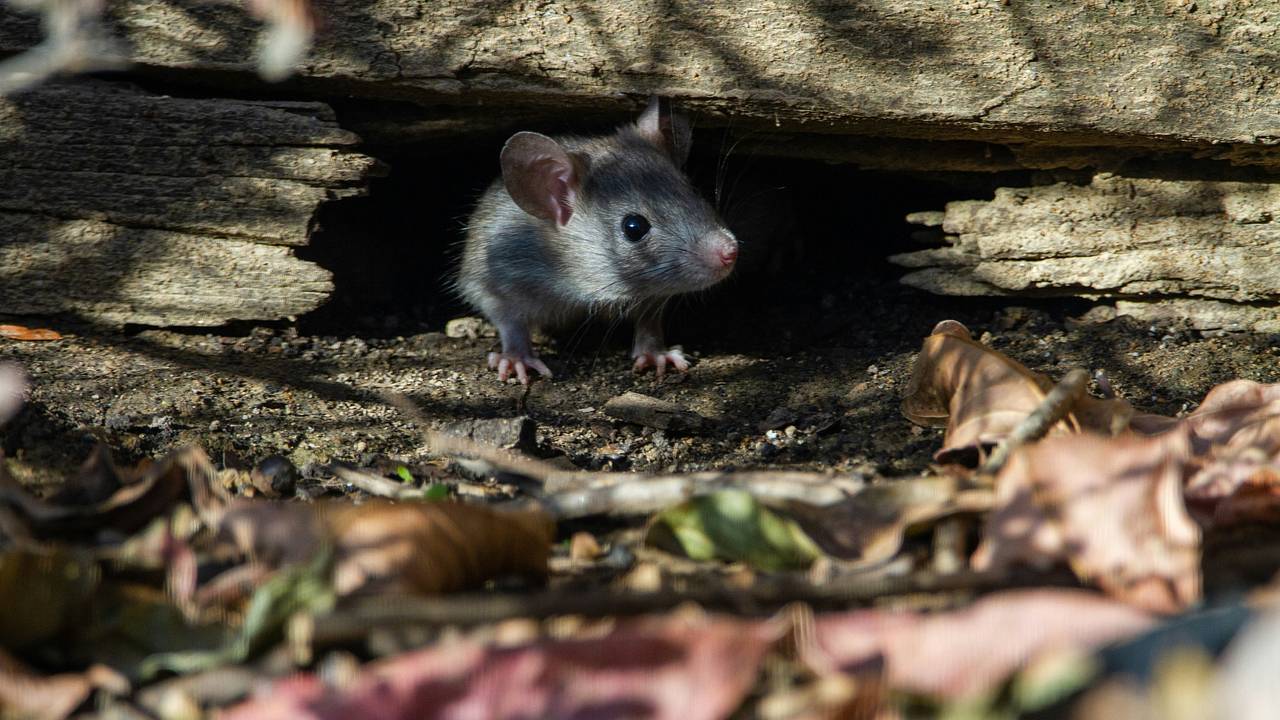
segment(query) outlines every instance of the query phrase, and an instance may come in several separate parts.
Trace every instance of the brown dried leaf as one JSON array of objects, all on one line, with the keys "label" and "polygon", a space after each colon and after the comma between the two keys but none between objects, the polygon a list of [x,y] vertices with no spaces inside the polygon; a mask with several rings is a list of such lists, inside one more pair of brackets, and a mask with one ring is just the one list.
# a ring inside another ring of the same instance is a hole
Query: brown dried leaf
[{"label": "brown dried leaf", "polygon": [[421,594],[437,594],[475,587],[494,577],[515,575],[534,580],[545,580],[549,553],[555,530],[553,521],[541,511],[502,512],[483,507],[453,503],[405,503],[370,502],[357,506],[330,503],[321,517],[336,548],[335,586],[340,594],[391,587]]},{"label": "brown dried leaf", "polygon": [[192,447],[175,451],[156,462],[141,465],[135,472],[124,474],[114,468],[104,450],[100,450],[82,469],[82,475],[72,479],[64,499],[85,501],[79,504],[63,504],[54,500],[43,500],[32,495],[15,480],[0,471],[0,507],[8,506],[30,536],[37,539],[93,540],[104,534],[111,536],[128,536],[144,528],[150,521],[183,502],[189,503],[209,526],[216,524],[226,503],[226,493],[217,482],[212,465],[202,450]]},{"label": "brown dried leaf", "polygon": [[997,570],[1019,563],[1043,564],[1066,559],[1080,579],[1095,583],[1115,597],[1155,612],[1177,612],[1200,599],[1199,530],[1188,515],[1182,497],[1183,466],[1190,455],[1190,442],[1185,428],[1156,437],[1143,437],[1130,433],[1113,438],[1088,435],[1055,437],[1018,449],[997,478],[997,509],[989,516],[982,543],[973,557],[974,568]]},{"label": "brown dried leaf", "polygon": [[869,564],[883,561],[897,554],[902,545],[907,529],[914,525],[932,522],[957,513],[987,511],[991,506],[991,494],[985,490],[963,490],[954,477],[932,476],[889,480],[864,487],[844,502],[823,506],[794,502],[785,504],[785,513],[797,521],[812,540],[827,554],[846,560]]},{"label": "brown dried leaf", "polygon": [[340,595],[391,590],[424,594],[437,594],[477,587],[491,579],[513,574],[537,581],[545,578],[555,524],[540,511],[507,512],[452,502],[414,503],[367,502],[358,506],[336,501],[314,505],[265,501],[240,501],[226,514],[218,534],[254,560],[274,565],[304,562],[324,540],[332,544],[335,551],[334,585]]},{"label": "brown dried leaf", "polygon": [[[934,456],[940,462],[956,462],[959,458],[972,456],[1002,440],[1040,404],[1054,384],[1049,378],[1031,371],[1008,356],[974,341],[967,328],[955,321],[948,320],[939,323],[925,341],[915,362],[902,405],[902,413],[916,424],[947,427],[944,445]],[[1109,434],[1125,426],[1133,410],[1126,402],[1118,400],[1105,401],[1086,397],[1077,403],[1076,410],[1057,424],[1050,434],[1070,433],[1088,429]]]},{"label": "brown dried leaf", "polygon": [[1021,667],[1055,652],[1084,652],[1142,632],[1155,622],[1148,614],[1086,591],[1037,589],[994,593],[961,610],[933,615],[895,612],[877,609],[819,616],[815,628],[816,648],[803,653],[803,659],[819,674],[864,672],[881,664],[892,688],[948,699],[974,698],[995,689]]},{"label": "brown dried leaf", "polygon": [[1195,455],[1188,467],[1187,498],[1213,517],[1213,524],[1267,519],[1280,513],[1280,505],[1269,509],[1265,506],[1280,500],[1274,487],[1280,474],[1280,384],[1265,385],[1245,380],[1237,380],[1217,386],[1210,391],[1198,409],[1178,422],[1189,430]]},{"label": "brown dried leaf", "polygon": [[754,684],[764,655],[780,634],[777,624],[717,618],[691,619],[674,615],[626,623],[603,637],[560,640],[538,640],[517,647],[493,648],[462,640],[372,663],[340,690],[312,675],[299,676],[277,683],[270,692],[228,711],[224,720],[287,718],[305,720],[375,717],[387,719],[481,717],[495,720],[533,718],[646,718],[672,720],[714,720],[730,716]]}]

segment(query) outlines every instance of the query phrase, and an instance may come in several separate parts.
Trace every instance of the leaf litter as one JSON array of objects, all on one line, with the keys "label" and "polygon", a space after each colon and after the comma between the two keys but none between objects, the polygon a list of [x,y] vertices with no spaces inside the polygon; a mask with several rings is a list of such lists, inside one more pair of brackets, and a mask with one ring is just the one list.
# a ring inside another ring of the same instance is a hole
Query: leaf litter
[{"label": "leaf litter", "polygon": [[[1123,398],[1088,396],[1076,374],[1057,382],[974,340],[964,325],[946,320],[924,342],[903,398],[902,413],[914,423],[946,429],[934,468],[919,477],[887,478],[850,472],[745,470],[651,473],[581,471],[463,437],[426,431],[438,468],[333,466],[348,485],[343,499],[267,499],[293,487],[263,472],[247,482],[191,447],[133,467],[119,467],[102,446],[54,492],[34,494],[0,467],[0,582],[1,704],[8,715],[62,718],[95,702],[156,708],[161,687],[195,714],[235,704],[223,717],[722,717],[751,708],[767,717],[873,717],[911,706],[998,713],[1033,711],[1083,688],[1109,686],[1090,657],[1101,647],[1159,629],[1164,618],[1204,603],[1204,539],[1213,534],[1275,521],[1280,514],[1280,386],[1237,380],[1213,388],[1196,410],[1178,418],[1141,413]],[[20,414],[30,383],[19,367],[0,365],[0,424]],[[1205,688],[1249,682],[1238,663],[1203,670]],[[969,568],[932,569],[942,551],[971,555]],[[206,695],[197,683],[206,676],[232,679]],[[662,431],[715,432],[707,423]]]}]

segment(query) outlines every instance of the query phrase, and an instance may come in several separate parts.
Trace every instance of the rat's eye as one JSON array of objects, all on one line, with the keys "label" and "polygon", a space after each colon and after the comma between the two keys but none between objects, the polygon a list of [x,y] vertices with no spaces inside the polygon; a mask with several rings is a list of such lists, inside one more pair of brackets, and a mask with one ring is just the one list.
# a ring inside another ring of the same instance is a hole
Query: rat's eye
[{"label": "rat's eye", "polygon": [[635,214],[629,214],[623,218],[621,226],[624,233],[630,241],[635,242],[644,238],[650,231],[650,224],[645,217]]}]

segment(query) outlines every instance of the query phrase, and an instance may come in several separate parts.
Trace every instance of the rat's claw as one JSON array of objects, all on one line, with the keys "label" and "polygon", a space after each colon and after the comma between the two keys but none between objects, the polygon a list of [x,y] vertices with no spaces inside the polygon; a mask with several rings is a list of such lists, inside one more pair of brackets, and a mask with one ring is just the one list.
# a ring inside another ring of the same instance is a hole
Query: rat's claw
[{"label": "rat's claw", "polygon": [[520,384],[529,385],[529,369],[535,370],[546,378],[552,378],[552,373],[544,362],[535,356],[492,352],[488,356],[488,364],[491,369],[496,369],[499,381],[504,382],[510,377],[513,370]]},{"label": "rat's claw", "polygon": [[680,350],[674,348],[669,350],[656,352],[643,352],[636,355],[633,367],[634,371],[640,372],[650,367],[654,368],[657,378],[661,379],[664,375],[668,365],[678,372],[686,372],[689,367],[689,363]]}]

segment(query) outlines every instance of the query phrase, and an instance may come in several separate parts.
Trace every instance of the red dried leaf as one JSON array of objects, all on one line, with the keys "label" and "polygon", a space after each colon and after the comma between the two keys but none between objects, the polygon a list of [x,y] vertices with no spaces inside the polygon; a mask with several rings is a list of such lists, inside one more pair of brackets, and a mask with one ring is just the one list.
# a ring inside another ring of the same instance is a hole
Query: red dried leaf
[{"label": "red dried leaf", "polygon": [[818,617],[815,630],[818,653],[806,653],[804,659],[819,673],[843,672],[860,673],[882,664],[890,687],[947,699],[975,698],[996,688],[1021,667],[1050,653],[1067,651],[1084,652],[1138,634],[1154,624],[1152,617],[1138,610],[1083,590],[1012,590],[986,596],[963,610],[933,615],[870,610]]},{"label": "red dried leaf", "polygon": [[57,332],[50,329],[32,328],[16,325],[0,325],[0,336],[8,339],[24,341],[49,341],[62,339],[62,336]]},{"label": "red dried leaf", "polygon": [[1276,478],[1280,476],[1280,384],[1265,385],[1245,380],[1235,380],[1212,389],[1198,409],[1179,422],[1190,432],[1196,456],[1188,465],[1187,498],[1217,525],[1249,521],[1265,521],[1280,515],[1280,495],[1275,489]]},{"label": "red dried leaf", "polygon": [[268,693],[228,711],[223,720],[309,720],[375,717],[384,720],[430,718],[608,718],[618,717],[675,720],[717,720],[731,714],[754,684],[763,655],[779,636],[778,625],[717,618],[690,620],[677,615],[629,623],[603,637],[566,640],[543,640],[513,648],[494,648],[461,641],[372,663],[342,690],[333,689],[313,674],[279,682]]},{"label": "red dried leaf", "polygon": [[1017,450],[997,478],[997,508],[988,519],[982,543],[972,559],[976,569],[1001,569],[1017,563],[1044,564],[1062,559],[1068,561],[1076,574],[1087,582],[1094,582],[1115,597],[1156,612],[1176,612],[1200,598],[1199,530],[1186,511],[1182,496],[1183,467],[1191,452],[1185,429],[1152,438],[1128,434],[1113,438],[1085,435],[1050,438]]}]

